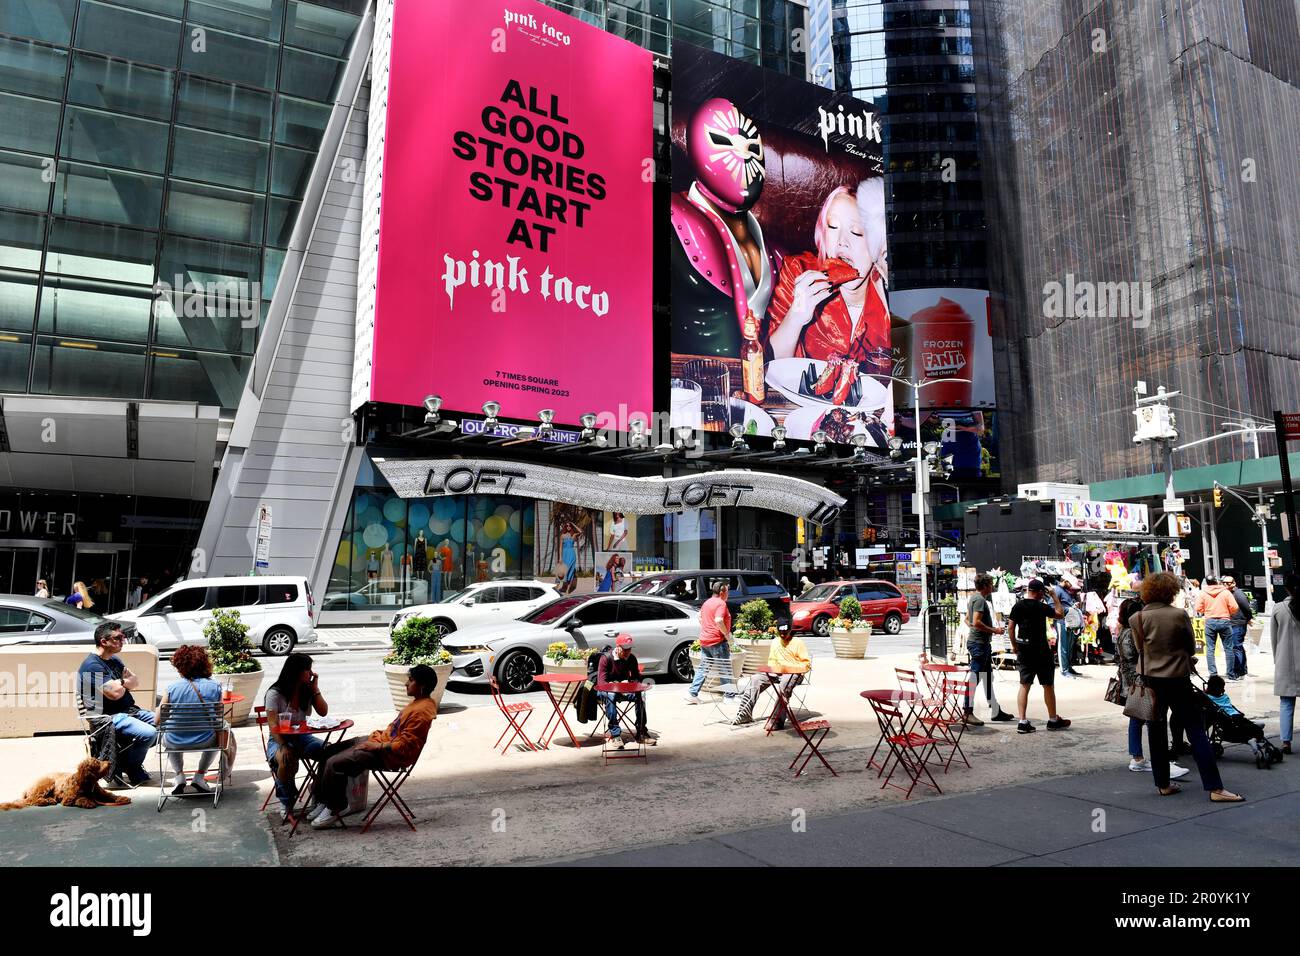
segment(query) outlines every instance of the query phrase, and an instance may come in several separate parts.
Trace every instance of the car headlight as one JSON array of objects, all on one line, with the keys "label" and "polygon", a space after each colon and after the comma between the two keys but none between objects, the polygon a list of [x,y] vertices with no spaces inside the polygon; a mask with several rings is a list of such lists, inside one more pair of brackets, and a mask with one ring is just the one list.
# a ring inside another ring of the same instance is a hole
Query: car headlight
[{"label": "car headlight", "polygon": [[450,647],[446,649],[453,655],[461,655],[473,653],[485,653],[490,652],[491,648],[486,645],[467,645],[462,647],[456,648]]}]

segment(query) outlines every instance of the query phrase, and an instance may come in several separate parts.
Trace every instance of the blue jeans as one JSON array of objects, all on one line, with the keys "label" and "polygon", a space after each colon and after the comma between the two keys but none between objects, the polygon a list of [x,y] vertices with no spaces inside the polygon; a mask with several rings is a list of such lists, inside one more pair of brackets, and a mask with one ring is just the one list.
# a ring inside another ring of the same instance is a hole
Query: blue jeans
[{"label": "blue jeans", "polygon": [[[701,648],[701,666],[697,668],[689,692],[690,696],[697,697],[707,676],[717,676],[726,683],[732,682],[732,668],[729,645],[726,640],[718,644]],[[733,693],[724,696],[731,698],[737,695]]]},{"label": "blue jeans", "polygon": [[1206,659],[1209,675],[1218,674],[1215,659],[1215,641],[1217,637],[1223,648],[1226,663],[1229,673],[1232,674],[1232,627],[1230,621],[1226,619],[1207,619],[1205,621],[1205,647]]},{"label": "blue jeans", "polygon": [[1135,718],[1130,718],[1128,733],[1128,750],[1131,757],[1140,759],[1143,757],[1142,734],[1145,725],[1143,721]]},{"label": "blue jeans", "polygon": [[119,744],[119,763],[132,783],[138,783],[149,778],[149,773],[142,767],[148,752],[154,745],[159,735],[155,727],[155,717],[153,712],[140,710],[134,716],[124,713],[115,714],[110,717],[116,734],[123,739]]},{"label": "blue jeans", "polygon": [[613,737],[621,737],[621,729],[617,722],[618,714],[615,701],[623,701],[636,700],[635,717],[637,725],[635,729],[637,737],[646,736],[647,729],[646,711],[643,694],[616,694],[604,691],[597,691],[597,698],[603,704],[608,722],[609,734]]},{"label": "blue jeans", "polygon": [[275,783],[276,796],[286,808],[291,808],[298,796],[297,782],[292,782],[292,775],[286,773],[290,778],[289,782],[282,782],[277,772],[278,766],[276,756],[282,746],[291,752],[293,773],[296,774],[298,759],[305,756],[316,758],[323,749],[323,742],[314,735],[288,737],[290,742],[283,745],[273,739],[268,741],[267,758],[272,770]]},{"label": "blue jeans", "polygon": [[1233,623],[1231,631],[1231,643],[1229,648],[1228,671],[1230,677],[1244,678],[1247,674],[1246,653],[1244,644],[1247,627],[1244,623],[1240,624]]},{"label": "blue jeans", "polygon": [[1058,651],[1061,674],[1076,674],[1071,663],[1074,649],[1079,633],[1078,629],[1067,628],[1062,620],[1056,622],[1058,638]]},{"label": "blue jeans", "polygon": [[1280,735],[1283,742],[1290,743],[1292,739],[1296,697],[1280,697]]},{"label": "blue jeans", "polygon": [[[996,712],[995,702],[992,691],[992,658],[991,643],[975,642],[968,642],[967,647],[969,658],[971,683],[968,687],[984,683],[986,696],[992,711]],[[968,691],[965,701],[965,713],[973,713],[973,695]]]}]

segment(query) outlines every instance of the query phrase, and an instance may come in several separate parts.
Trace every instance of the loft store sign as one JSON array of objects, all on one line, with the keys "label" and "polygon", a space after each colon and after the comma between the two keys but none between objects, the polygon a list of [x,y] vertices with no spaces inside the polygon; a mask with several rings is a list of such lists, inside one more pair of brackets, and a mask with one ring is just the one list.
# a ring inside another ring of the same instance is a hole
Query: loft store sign
[{"label": "loft store sign", "polygon": [[38,511],[2,509],[0,513],[0,535],[13,533],[42,534],[49,536],[61,536],[74,537],[76,533],[76,525],[77,517],[75,512]]},{"label": "loft store sign", "polygon": [[774,510],[826,524],[833,522],[845,500],[814,483],[779,475],[733,470],[677,478],[616,476],[539,465],[484,460],[402,461],[376,459],[375,464],[399,496],[406,498],[464,494],[506,494],[567,503],[599,510],[638,514],[660,514],[716,506],[747,506]]}]

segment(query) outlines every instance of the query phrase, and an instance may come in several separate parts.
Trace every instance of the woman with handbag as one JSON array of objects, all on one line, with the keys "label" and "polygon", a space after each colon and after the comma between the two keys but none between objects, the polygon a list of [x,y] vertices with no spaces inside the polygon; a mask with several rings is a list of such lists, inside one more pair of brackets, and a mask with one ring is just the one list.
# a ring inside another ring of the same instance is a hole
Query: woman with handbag
[{"label": "woman with handbag", "polygon": [[1167,724],[1169,710],[1182,718],[1204,788],[1213,802],[1244,802],[1243,797],[1224,788],[1214,757],[1197,710],[1189,677],[1194,665],[1195,644],[1190,619],[1186,612],[1172,605],[1181,587],[1179,580],[1169,572],[1158,572],[1144,579],[1141,592],[1144,608],[1129,618],[1138,653],[1138,679],[1126,702],[1125,715],[1147,721],[1154,781],[1161,796],[1169,796],[1181,792],[1181,786],[1171,783]]},{"label": "woman with handbag", "polygon": [[[1130,622],[1132,616],[1143,608],[1141,601],[1133,597],[1120,602],[1116,618],[1118,637],[1116,642],[1117,660],[1117,678],[1112,679],[1112,686],[1108,687],[1107,698],[1110,702],[1125,705],[1128,696],[1134,692],[1139,682],[1138,671],[1138,651]],[[1138,718],[1130,717],[1128,734],[1129,770],[1136,772],[1152,772],[1152,764],[1145,759],[1142,744],[1142,734],[1145,722]],[[1170,766],[1170,779],[1175,780],[1187,775],[1191,770],[1171,761]]]}]

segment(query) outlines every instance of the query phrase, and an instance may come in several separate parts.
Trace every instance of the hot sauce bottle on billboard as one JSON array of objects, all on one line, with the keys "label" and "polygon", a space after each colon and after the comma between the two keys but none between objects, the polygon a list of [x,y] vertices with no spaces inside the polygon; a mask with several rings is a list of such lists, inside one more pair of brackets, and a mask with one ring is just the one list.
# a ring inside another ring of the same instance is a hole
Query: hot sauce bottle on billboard
[{"label": "hot sauce bottle on billboard", "polygon": [[742,331],[745,340],[741,350],[743,390],[747,399],[755,403],[762,403],[765,397],[764,364],[764,349],[758,341],[758,323],[754,314],[751,310],[745,320]]}]

